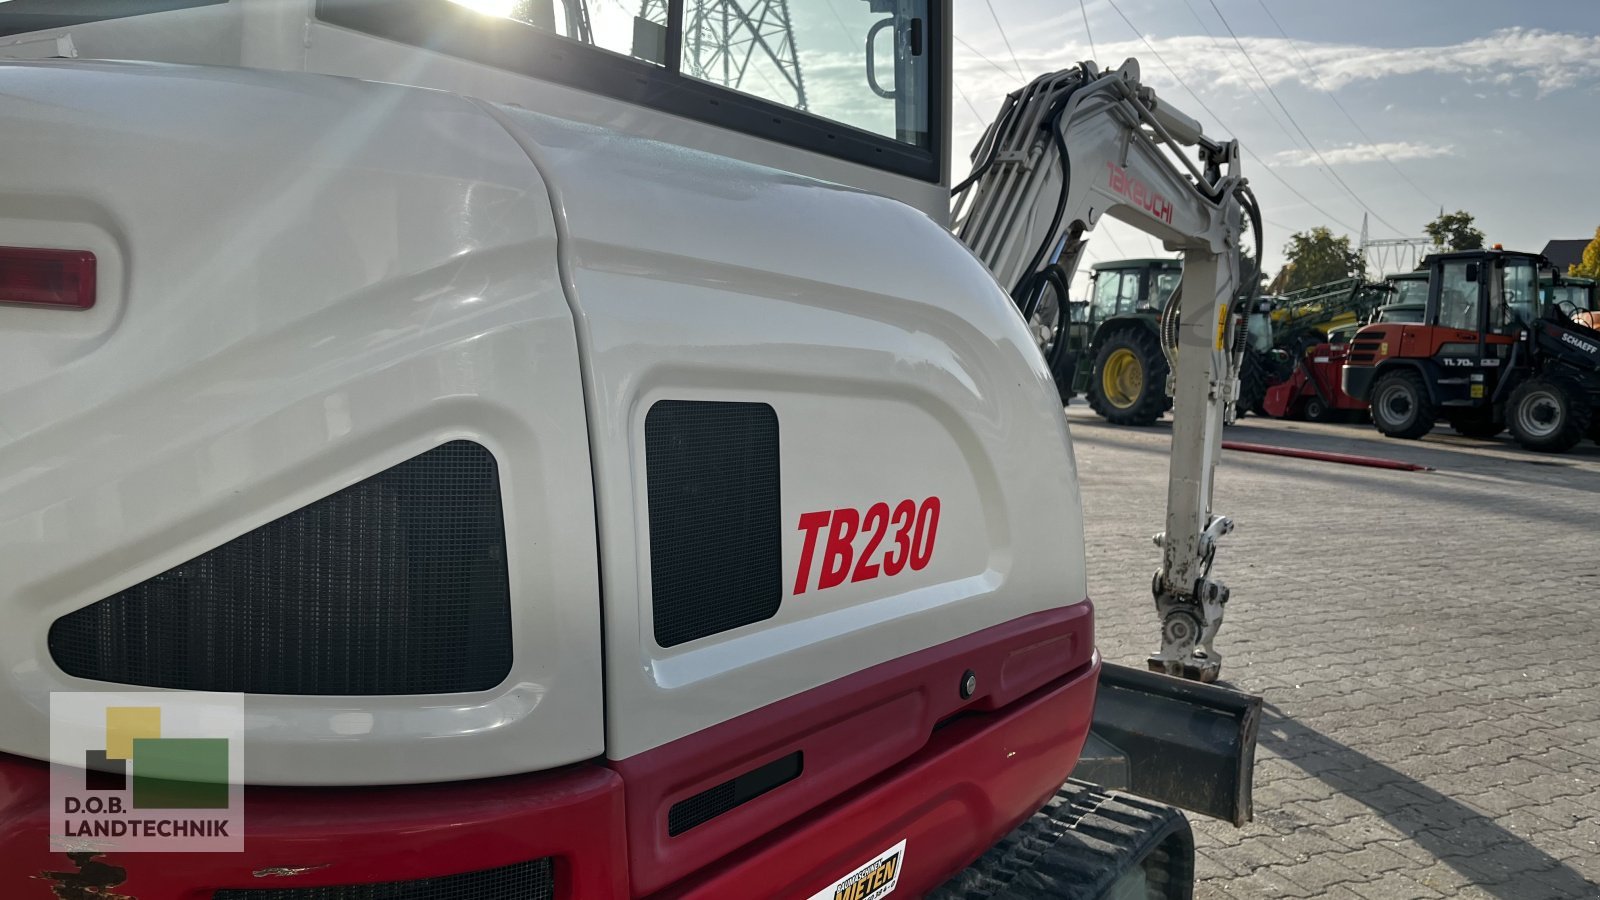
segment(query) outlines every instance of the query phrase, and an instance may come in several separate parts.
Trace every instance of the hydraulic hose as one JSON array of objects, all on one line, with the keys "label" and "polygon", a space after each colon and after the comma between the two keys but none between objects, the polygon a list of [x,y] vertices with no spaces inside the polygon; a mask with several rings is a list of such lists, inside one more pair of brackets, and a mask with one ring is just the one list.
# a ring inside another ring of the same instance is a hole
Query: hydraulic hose
[{"label": "hydraulic hose", "polygon": [[1159,343],[1171,369],[1175,371],[1177,363],[1176,355],[1179,337],[1179,324],[1181,313],[1183,284],[1182,279],[1163,308],[1158,322]]}]

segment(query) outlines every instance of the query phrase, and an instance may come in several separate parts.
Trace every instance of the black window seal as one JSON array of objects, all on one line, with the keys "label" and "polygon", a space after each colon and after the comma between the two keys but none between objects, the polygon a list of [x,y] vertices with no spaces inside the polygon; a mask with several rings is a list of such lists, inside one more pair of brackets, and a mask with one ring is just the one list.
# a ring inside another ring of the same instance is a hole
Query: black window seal
[{"label": "black window seal", "polygon": [[226,4],[230,0],[9,0],[0,4],[0,37],[71,27],[99,21]]},{"label": "black window seal", "polygon": [[[499,28],[494,20],[447,0],[317,0],[316,15],[321,22],[597,94],[820,154],[936,184],[942,179],[938,142],[942,133],[942,103],[928,103],[929,147],[919,147],[680,74],[682,0],[670,0],[667,66],[663,67],[533,28]],[[943,72],[938,42],[926,41],[924,52],[929,55],[929,101],[941,96]],[[938,4],[929,3],[928,17],[938,16]]]}]

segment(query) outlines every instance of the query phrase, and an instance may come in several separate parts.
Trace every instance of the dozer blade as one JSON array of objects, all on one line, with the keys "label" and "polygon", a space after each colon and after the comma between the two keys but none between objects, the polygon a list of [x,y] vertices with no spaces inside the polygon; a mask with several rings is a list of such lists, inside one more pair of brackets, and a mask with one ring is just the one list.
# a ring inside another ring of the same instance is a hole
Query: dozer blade
[{"label": "dozer blade", "polygon": [[1252,777],[1262,698],[1233,690],[1111,664],[1103,664],[1091,732],[1072,777],[1242,826],[1252,818]]}]

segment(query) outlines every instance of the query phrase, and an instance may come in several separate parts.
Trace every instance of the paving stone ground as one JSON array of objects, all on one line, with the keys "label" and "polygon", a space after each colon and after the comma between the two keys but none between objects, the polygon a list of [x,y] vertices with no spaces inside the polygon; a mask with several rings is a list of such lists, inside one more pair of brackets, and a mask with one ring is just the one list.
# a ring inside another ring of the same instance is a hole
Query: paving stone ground
[{"label": "paving stone ground", "polygon": [[[1600,897],[1600,689],[1596,676],[1600,638],[1600,448],[1590,441],[1561,456],[1524,452],[1506,437],[1487,443],[1456,436],[1445,426],[1420,442],[1386,440],[1366,425],[1287,422],[1250,418],[1228,430],[1230,439],[1389,457],[1433,466],[1436,471],[1411,473],[1226,451],[1217,484],[1216,508],[1238,522],[1219,555],[1216,572],[1233,591],[1218,645],[1224,656],[1223,681],[1265,699],[1255,778],[1255,822],[1242,829],[1196,818],[1200,900],[1264,898],[1578,900]],[[1158,637],[1147,585],[1158,559],[1149,537],[1163,525],[1169,428],[1114,428],[1076,404],[1069,410],[1084,498],[1091,594],[1097,602],[1100,647],[1107,660],[1140,666]]]}]

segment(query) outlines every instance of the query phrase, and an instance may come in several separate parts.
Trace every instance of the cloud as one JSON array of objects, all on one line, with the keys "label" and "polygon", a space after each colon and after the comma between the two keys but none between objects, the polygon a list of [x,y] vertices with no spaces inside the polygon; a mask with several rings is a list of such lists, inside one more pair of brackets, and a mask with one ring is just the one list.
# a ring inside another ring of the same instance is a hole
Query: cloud
[{"label": "cloud", "polygon": [[[1263,92],[1256,72],[1276,88],[1292,84],[1312,90],[1336,91],[1352,84],[1427,74],[1455,79],[1491,93],[1544,95],[1558,90],[1600,85],[1600,36],[1525,28],[1508,28],[1458,43],[1434,46],[1382,47],[1345,43],[1293,42],[1280,37],[1240,37],[1251,58],[1247,62],[1228,36],[1215,41],[1207,35],[1145,36],[1160,58],[1139,39],[1097,43],[1097,58],[1104,66],[1114,66],[1130,56],[1140,61],[1143,79],[1190,114],[1201,114],[1167,71],[1167,65],[1223,115],[1233,116],[1218,92],[1236,93],[1249,103],[1248,91]],[[970,32],[954,53],[955,81],[965,95],[956,97],[955,134],[958,149],[972,145],[1005,94],[1021,86],[997,33],[980,36]],[[1012,37],[1020,65],[1030,76],[1058,70],[1090,56],[1088,45],[1080,39],[1031,45]],[[1062,33],[1034,28],[1034,35]],[[1450,99],[1442,93],[1437,102],[1448,105]]]},{"label": "cloud", "polygon": [[[1454,147],[1403,141],[1352,144],[1322,150],[1322,157],[1329,165],[1342,165],[1378,162],[1386,157],[1392,161],[1435,158],[1454,155]],[[1311,151],[1296,149],[1276,153],[1271,160],[1276,164],[1291,167],[1319,165],[1318,159]]]},{"label": "cloud", "polygon": [[[1309,89],[1335,91],[1352,84],[1416,75],[1442,76],[1507,92],[1531,85],[1537,95],[1587,85],[1600,85],[1600,36],[1517,27],[1457,43],[1434,46],[1385,47],[1289,40],[1279,37],[1242,37],[1240,42],[1250,57],[1247,61],[1229,38],[1215,40],[1204,34],[1146,38],[1157,53],[1153,54],[1140,39],[1098,43],[1098,60],[1104,65],[1116,65],[1129,56],[1140,59],[1144,79],[1169,91],[1178,90],[1166,68],[1169,64],[1190,87],[1208,93],[1221,89],[1240,91],[1261,90],[1261,78],[1275,87],[1293,83]],[[958,44],[955,54],[956,81],[986,114],[1004,94],[1019,86],[1009,56],[996,39],[969,37],[972,50]],[[1015,46],[1018,61],[1030,76],[1057,70],[1089,56],[1087,46],[1078,41],[1041,46]]]},{"label": "cloud", "polygon": [[[1434,74],[1461,78],[1469,82],[1505,86],[1528,79],[1543,93],[1600,81],[1600,36],[1517,27],[1498,30],[1486,36],[1443,46],[1383,47],[1301,41],[1292,43],[1281,37],[1242,37],[1240,42],[1250,58],[1246,62],[1230,39],[1214,41],[1208,36],[1146,37],[1159,53],[1191,86],[1212,85],[1244,89],[1247,84],[1258,85],[1256,72],[1274,86],[1295,82],[1308,88],[1334,90],[1354,83],[1407,75]],[[1151,57],[1141,40],[1100,44],[1100,59],[1111,63],[1127,56]],[[1157,59],[1143,59],[1145,72],[1166,74]]]}]

